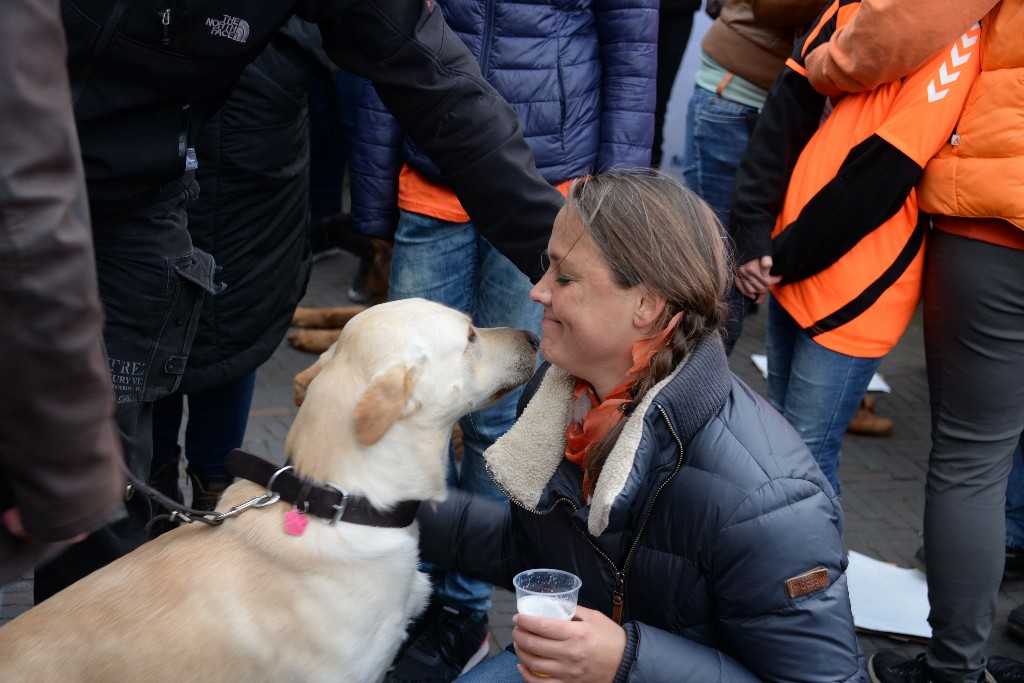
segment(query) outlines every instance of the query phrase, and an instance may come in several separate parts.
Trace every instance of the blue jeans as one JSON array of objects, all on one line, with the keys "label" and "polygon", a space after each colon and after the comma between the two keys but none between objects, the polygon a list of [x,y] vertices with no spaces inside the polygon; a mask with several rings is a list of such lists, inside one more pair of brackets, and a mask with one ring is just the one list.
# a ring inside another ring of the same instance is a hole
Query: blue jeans
[{"label": "blue jeans", "polygon": [[[683,161],[683,176],[686,185],[710,205],[724,226],[729,226],[729,212],[737,170],[748,145],[753,122],[759,113],[756,108],[728,100],[697,86],[689,100]],[[731,352],[741,332],[749,303],[736,289],[734,285],[730,285],[728,295],[729,313],[724,340],[727,354]]]},{"label": "blue jeans", "polygon": [[[447,305],[471,315],[475,325],[483,327],[507,326],[530,330],[539,336],[543,307],[529,299],[530,281],[512,263],[485,240],[472,223],[453,223],[402,210],[397,227],[389,283],[390,300],[419,297]],[[451,487],[500,501],[508,500],[493,484],[484,469],[483,452],[515,422],[521,388],[488,407],[470,414],[459,421],[463,436],[463,454],[460,468],[450,457],[449,483]],[[436,591],[440,597],[472,610],[486,611],[491,608],[491,584],[449,572],[439,572],[434,575]]]},{"label": "blue jeans", "polygon": [[1024,456],[1021,451],[1024,446],[1024,436],[1023,434],[1013,455],[1013,460],[1007,484],[1005,509],[1006,523],[1006,545],[1015,548],[1024,548]]},{"label": "blue jeans", "polygon": [[[235,381],[203,392],[195,392],[187,395],[189,413],[186,428],[184,453],[192,472],[203,481],[229,476],[225,464],[225,457],[229,451],[242,445],[251,406],[256,376],[255,370]],[[184,394],[177,392],[155,402],[153,416],[153,433],[154,451],[151,471],[156,471],[163,465],[178,458],[178,440],[183,414]]]},{"label": "blue jeans", "polygon": [[766,339],[768,369],[767,398],[770,404],[780,412],[798,432],[837,494],[841,491],[837,470],[840,466],[842,438],[862,399],[872,377],[881,363],[881,358],[860,358],[832,351],[815,342],[796,322],[774,298],[769,297]]},{"label": "blue jeans", "polygon": [[522,683],[523,679],[516,668],[519,661],[515,654],[506,650],[484,661],[456,679],[456,683]]}]

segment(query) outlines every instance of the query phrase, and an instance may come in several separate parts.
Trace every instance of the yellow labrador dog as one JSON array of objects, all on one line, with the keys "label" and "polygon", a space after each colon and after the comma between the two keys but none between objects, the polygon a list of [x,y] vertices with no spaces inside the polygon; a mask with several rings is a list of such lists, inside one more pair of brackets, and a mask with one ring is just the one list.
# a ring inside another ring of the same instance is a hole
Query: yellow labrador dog
[{"label": "yellow labrador dog", "polygon": [[418,532],[413,517],[417,502],[444,498],[448,440],[455,421],[528,380],[535,368],[537,340],[530,332],[508,328],[476,329],[464,314],[418,298],[374,306],[350,321],[339,340],[297,381],[305,396],[285,442],[291,470],[259,460],[262,475],[236,481],[222,496],[217,510],[243,509],[216,526],[186,525],[165,534],[75,584],[0,628],[0,679],[13,682],[242,681],[361,683],[381,680],[403,640],[407,623],[425,609],[431,585],[418,569]]}]

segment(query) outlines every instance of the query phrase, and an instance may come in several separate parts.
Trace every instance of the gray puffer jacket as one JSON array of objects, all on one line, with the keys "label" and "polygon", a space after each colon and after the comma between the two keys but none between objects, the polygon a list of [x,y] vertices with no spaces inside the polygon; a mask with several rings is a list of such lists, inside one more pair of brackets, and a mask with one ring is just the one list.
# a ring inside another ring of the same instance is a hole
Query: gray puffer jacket
[{"label": "gray puffer jacket", "polygon": [[865,681],[864,659],[854,631],[845,573],[847,562],[842,535],[843,516],[839,502],[797,434],[766,402],[729,371],[720,340],[710,336],[667,378],[649,392],[633,411],[604,467],[591,503],[581,501],[581,470],[564,458],[564,434],[575,378],[552,366],[538,374],[536,390],[517,424],[485,454],[493,480],[511,497],[512,507],[456,494],[439,506],[423,506],[420,515],[423,558],[510,588],[513,575],[529,567],[550,567],[571,571],[583,579],[579,604],[612,615],[614,603],[621,601],[628,644],[616,681],[804,681],[808,682]]}]

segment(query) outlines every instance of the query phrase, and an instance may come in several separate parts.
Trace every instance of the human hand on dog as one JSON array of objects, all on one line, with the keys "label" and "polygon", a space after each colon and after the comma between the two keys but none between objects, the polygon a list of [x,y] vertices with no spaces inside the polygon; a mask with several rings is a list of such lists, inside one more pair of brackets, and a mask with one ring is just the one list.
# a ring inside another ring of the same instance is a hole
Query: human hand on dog
[{"label": "human hand on dog", "polygon": [[513,616],[514,627],[512,635],[516,653],[521,663],[518,668],[526,683],[549,683],[560,681],[579,683],[609,683],[613,681],[625,651],[626,635],[623,628],[599,611],[578,607],[573,621],[531,616],[520,613]]}]

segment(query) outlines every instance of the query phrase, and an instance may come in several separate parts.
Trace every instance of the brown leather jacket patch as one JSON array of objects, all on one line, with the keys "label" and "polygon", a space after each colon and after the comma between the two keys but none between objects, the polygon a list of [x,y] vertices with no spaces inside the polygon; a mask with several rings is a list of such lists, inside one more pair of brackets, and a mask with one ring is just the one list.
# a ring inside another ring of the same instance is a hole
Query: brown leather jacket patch
[{"label": "brown leather jacket patch", "polygon": [[824,588],[828,587],[829,583],[828,570],[820,566],[786,580],[785,585],[787,593],[790,598],[794,598],[802,596]]}]

